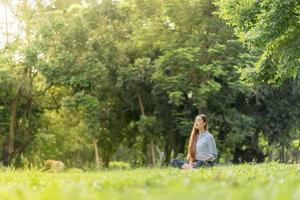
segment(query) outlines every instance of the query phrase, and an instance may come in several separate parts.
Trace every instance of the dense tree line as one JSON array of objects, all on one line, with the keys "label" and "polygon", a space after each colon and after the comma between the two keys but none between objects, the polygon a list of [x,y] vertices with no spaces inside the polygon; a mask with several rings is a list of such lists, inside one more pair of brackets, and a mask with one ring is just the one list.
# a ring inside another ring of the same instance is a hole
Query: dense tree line
[{"label": "dense tree line", "polygon": [[[222,0],[215,2],[207,0],[130,0],[118,1],[104,0],[100,3],[96,1],[36,1],[32,2],[23,0],[18,2],[10,1],[3,1],[11,10],[22,25],[22,35],[17,35],[1,49],[0,62],[0,131],[1,159],[4,165],[14,164],[21,166],[31,162],[37,165],[44,159],[52,158],[63,160],[70,166],[102,165],[107,167],[112,159],[129,162],[134,166],[146,165],[150,166],[167,164],[172,158],[186,154],[188,139],[194,118],[199,113],[206,113],[209,118],[209,129],[216,138],[220,155],[219,162],[247,162],[279,159],[283,162],[298,161],[299,137],[300,94],[299,75],[299,47],[295,44],[300,40],[294,37],[299,32],[299,2],[287,0],[282,7],[280,2],[258,1],[251,3],[246,0],[241,3]],[[280,10],[282,18],[266,18]],[[283,19],[290,19],[288,34],[282,30],[288,26]],[[289,8],[292,13],[281,9]]]}]

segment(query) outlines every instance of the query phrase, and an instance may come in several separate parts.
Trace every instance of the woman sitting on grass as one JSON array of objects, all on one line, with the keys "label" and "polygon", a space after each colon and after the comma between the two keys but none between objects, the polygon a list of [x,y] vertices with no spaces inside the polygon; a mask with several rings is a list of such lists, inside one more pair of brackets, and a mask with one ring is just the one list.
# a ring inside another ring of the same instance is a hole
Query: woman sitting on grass
[{"label": "woman sitting on grass", "polygon": [[176,159],[171,161],[171,165],[178,168],[185,169],[189,169],[198,168],[204,166],[213,166],[214,162],[214,161],[217,157],[218,153],[217,154],[216,144],[213,136],[208,132],[207,127],[207,117],[203,114],[201,114],[196,117],[189,141],[188,154],[187,158],[188,162],[181,160],[176,160]]}]

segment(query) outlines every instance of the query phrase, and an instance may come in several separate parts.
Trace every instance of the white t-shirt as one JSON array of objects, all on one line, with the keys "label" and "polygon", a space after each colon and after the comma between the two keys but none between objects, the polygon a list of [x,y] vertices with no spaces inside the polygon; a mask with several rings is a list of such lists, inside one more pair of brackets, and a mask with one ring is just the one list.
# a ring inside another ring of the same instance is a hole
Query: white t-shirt
[{"label": "white t-shirt", "polygon": [[209,157],[213,156],[214,157],[210,160],[214,160],[217,156],[218,154],[214,137],[207,131],[206,131],[203,133],[198,135],[198,136],[196,144],[196,154],[195,159],[198,160],[206,160],[207,157]]}]

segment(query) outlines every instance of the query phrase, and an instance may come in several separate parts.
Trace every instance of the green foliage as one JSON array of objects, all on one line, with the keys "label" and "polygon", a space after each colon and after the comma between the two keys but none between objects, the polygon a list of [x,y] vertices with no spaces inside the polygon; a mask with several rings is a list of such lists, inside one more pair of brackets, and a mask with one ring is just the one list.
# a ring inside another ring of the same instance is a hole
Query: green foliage
[{"label": "green foliage", "polygon": [[185,99],[184,94],[184,93],[180,91],[173,91],[175,92],[170,92],[169,95],[169,99],[168,103],[173,104],[177,106],[181,105],[181,103],[182,105]]},{"label": "green foliage", "polygon": [[59,112],[46,112],[43,116],[43,120],[44,128],[40,129],[31,145],[28,148],[26,153],[24,156],[32,166],[39,167],[43,166],[44,161],[48,159],[61,160],[69,167],[81,167],[85,166],[86,162],[90,162],[90,156],[93,151],[91,143],[91,135],[86,134],[87,130],[87,126],[82,119],[79,113],[74,111],[72,112],[66,109],[63,109]]},{"label": "green foliage", "polygon": [[[20,38],[1,49],[0,62],[0,143],[3,150],[0,157],[5,157],[9,138],[12,112],[10,107],[16,103],[17,108],[14,144],[15,150],[12,156],[16,166],[41,166],[42,161],[49,158],[62,160],[70,167],[89,168],[95,157],[94,147],[92,141],[97,141],[101,163],[107,167],[110,161],[117,160],[128,162],[134,167],[147,165],[151,159],[161,164],[163,158],[168,164],[170,156],[185,155],[188,138],[193,124],[194,117],[199,113],[206,113],[209,118],[209,129],[216,139],[222,162],[227,162],[238,154],[238,150],[259,149],[263,147],[265,155],[270,151],[266,144],[286,146],[298,139],[294,131],[298,126],[299,107],[297,99],[299,98],[299,77],[296,77],[299,63],[298,33],[299,27],[299,2],[291,0],[285,1],[232,1],[220,0],[214,5],[210,0],[165,0],[85,1],[55,0],[47,3],[43,1],[31,4],[26,1],[21,1],[11,8],[16,13],[26,37]],[[282,81],[282,86],[275,87],[265,83]],[[215,14],[216,12],[236,29],[231,28]],[[286,82],[282,80],[290,75],[297,78]],[[257,79],[265,84],[256,83]],[[234,30],[239,40],[235,39]],[[243,43],[250,51],[243,48]],[[13,5],[9,0],[4,2]],[[265,142],[260,144],[262,137]]]},{"label": "green foliage", "polygon": [[248,46],[251,50],[259,52],[259,57],[256,63],[256,73],[261,73],[258,79],[260,81],[281,82],[287,78],[291,77],[295,78],[299,71],[299,61],[300,51],[299,46],[300,42],[299,37],[299,25],[300,5],[299,1],[295,0],[279,1],[280,0],[272,1],[268,0],[258,1],[247,0],[239,1],[220,0],[216,2],[220,9],[218,13],[224,19],[228,20],[229,24],[235,27],[236,33],[240,40]]},{"label": "green foliage", "polygon": [[262,110],[261,108],[262,115],[259,123],[261,126],[270,143],[277,143],[289,146],[289,141],[298,137],[293,130],[295,126],[299,121],[298,117],[300,113],[299,112],[298,107],[300,106],[298,101],[299,95],[299,80],[295,81],[287,80],[279,87],[274,88],[267,85],[260,86],[260,96],[259,100],[262,105]]},{"label": "green foliage", "polygon": [[118,161],[113,161],[109,163],[109,169],[125,170],[127,170],[131,168],[129,163]]}]

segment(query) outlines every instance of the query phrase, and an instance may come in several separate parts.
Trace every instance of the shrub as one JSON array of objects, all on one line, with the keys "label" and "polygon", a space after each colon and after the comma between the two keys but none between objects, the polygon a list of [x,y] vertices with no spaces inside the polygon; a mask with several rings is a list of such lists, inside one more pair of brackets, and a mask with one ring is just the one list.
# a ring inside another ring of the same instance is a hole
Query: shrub
[{"label": "shrub", "polygon": [[130,169],[131,168],[130,164],[125,162],[119,161],[113,161],[109,163],[109,168],[112,169],[124,169],[122,170],[126,169]]}]

